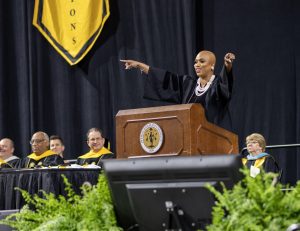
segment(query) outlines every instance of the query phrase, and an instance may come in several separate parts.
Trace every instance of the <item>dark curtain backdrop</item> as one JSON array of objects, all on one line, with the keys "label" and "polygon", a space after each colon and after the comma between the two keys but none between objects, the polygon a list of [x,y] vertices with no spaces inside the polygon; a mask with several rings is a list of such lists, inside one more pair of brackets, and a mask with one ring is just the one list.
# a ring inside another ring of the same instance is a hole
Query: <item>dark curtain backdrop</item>
[{"label": "dark curtain backdrop", "polygon": [[[137,70],[125,71],[118,59],[134,59],[181,74],[194,74],[193,65],[195,55],[202,49],[213,50],[217,56],[217,71],[221,67],[224,54],[228,51],[234,52],[237,58],[234,64],[235,83],[233,96],[230,107],[233,117],[233,131],[239,135],[241,149],[244,145],[244,138],[252,132],[260,132],[266,137],[268,144],[281,144],[300,143],[300,16],[300,3],[296,0],[231,0],[227,1],[215,0],[208,1],[192,0],[110,0],[111,14],[92,50],[78,65],[71,67],[32,25],[34,0],[0,0],[0,138],[9,137],[15,141],[17,156],[26,156],[31,152],[29,142],[31,136],[35,131],[42,130],[50,135],[57,134],[63,137],[66,147],[65,158],[74,158],[88,150],[85,140],[85,132],[92,127],[100,127],[115,148],[115,116],[118,110],[162,105],[166,103],[152,101],[143,99],[143,78]],[[300,157],[298,148],[269,150],[279,161],[284,170],[283,181],[293,183],[300,178]]]}]

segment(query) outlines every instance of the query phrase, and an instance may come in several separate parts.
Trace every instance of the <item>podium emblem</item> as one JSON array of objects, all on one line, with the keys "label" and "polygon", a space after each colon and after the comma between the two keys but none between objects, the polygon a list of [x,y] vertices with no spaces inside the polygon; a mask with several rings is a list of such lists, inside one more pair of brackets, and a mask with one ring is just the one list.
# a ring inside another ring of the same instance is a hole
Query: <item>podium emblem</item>
[{"label": "podium emblem", "polygon": [[162,130],[157,123],[147,123],[142,129],[140,135],[140,143],[144,151],[145,151],[148,153],[155,153],[161,148],[163,141],[163,134]]}]

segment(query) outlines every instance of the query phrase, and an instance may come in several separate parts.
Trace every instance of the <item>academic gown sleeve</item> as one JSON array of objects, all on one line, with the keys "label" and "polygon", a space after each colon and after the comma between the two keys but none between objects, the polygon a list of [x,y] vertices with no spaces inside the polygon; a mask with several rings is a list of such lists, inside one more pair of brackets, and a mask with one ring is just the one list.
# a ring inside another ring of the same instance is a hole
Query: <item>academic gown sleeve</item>
[{"label": "academic gown sleeve", "polygon": [[81,165],[93,164],[93,163],[101,167],[102,167],[102,160],[107,159],[117,158],[116,157],[114,153],[107,153],[95,158],[77,158],[76,164]]},{"label": "academic gown sleeve", "polygon": [[269,155],[265,162],[264,166],[264,170],[267,172],[272,172],[281,174],[281,170],[278,164],[273,156],[269,154]]},{"label": "academic gown sleeve", "polygon": [[48,156],[37,161],[33,159],[26,157],[20,162],[20,168],[29,168],[44,167],[55,166],[64,165],[64,161],[63,158],[58,155],[55,154],[55,155]]},{"label": "academic gown sleeve", "polygon": [[10,167],[11,168],[19,168],[20,163],[21,159],[17,158],[19,159],[14,159],[8,162],[8,164]]},{"label": "academic gown sleeve", "polygon": [[64,161],[62,157],[58,155],[50,155],[52,156],[45,157],[43,161],[42,162],[42,166],[45,167],[53,166],[64,165]]},{"label": "academic gown sleeve", "polygon": [[110,159],[116,158],[115,154],[114,153],[110,153],[108,154],[102,155],[100,159],[97,164],[99,166],[102,168],[103,166],[103,161],[101,160]]},{"label": "academic gown sleeve", "polygon": [[233,82],[233,77],[232,70],[229,72],[227,72],[225,66],[223,66],[221,71],[219,75],[220,75],[220,80],[218,84],[218,86],[217,95],[225,100],[230,100],[232,94]]},{"label": "academic gown sleeve", "polygon": [[19,168],[27,168],[28,166],[28,164],[30,160],[28,157],[23,157],[25,158],[22,158],[20,162],[19,163],[18,169]]},{"label": "academic gown sleeve", "polygon": [[233,82],[233,78],[232,71],[227,72],[224,65],[220,73],[220,74],[216,76],[211,86],[203,96],[193,98],[194,91],[196,86],[198,77],[196,77],[185,75],[179,75],[154,67],[150,67],[148,75],[145,77],[144,90],[144,98],[155,100],[161,100],[171,102],[178,104],[183,103],[201,103],[205,110],[205,114],[208,121],[227,129],[231,130],[232,125],[230,113],[228,107],[228,103],[231,98]]},{"label": "academic gown sleeve", "polygon": [[146,77],[144,85],[144,98],[155,100],[171,102],[179,104],[181,103],[185,103],[183,99],[185,98],[186,79],[191,77],[187,76],[182,76],[169,72],[165,70],[153,67],[150,67],[148,75]]},{"label": "academic gown sleeve", "polygon": [[[162,100],[177,103],[191,103],[188,100],[193,92],[196,86],[197,78],[192,77],[187,75],[178,75],[165,70],[153,67],[150,67],[148,75],[145,80],[144,89],[144,98],[156,100]],[[233,80],[232,70],[228,73],[224,65],[219,75],[216,79],[217,81],[214,88],[210,92],[210,94],[207,94],[206,98],[207,103],[209,103],[211,97],[215,97],[215,100],[220,100],[225,101],[230,100],[232,92]]]}]

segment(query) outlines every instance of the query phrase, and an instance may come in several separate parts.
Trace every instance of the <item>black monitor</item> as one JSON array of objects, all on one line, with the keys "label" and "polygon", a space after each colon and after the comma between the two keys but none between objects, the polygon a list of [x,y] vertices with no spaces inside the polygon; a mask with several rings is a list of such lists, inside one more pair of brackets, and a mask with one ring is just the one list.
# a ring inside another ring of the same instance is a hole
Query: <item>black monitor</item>
[{"label": "black monitor", "polygon": [[211,222],[211,212],[215,199],[213,195],[209,190],[205,188],[205,184],[211,184],[220,191],[220,182],[223,182],[227,188],[231,188],[235,183],[241,179],[242,175],[239,170],[242,166],[241,159],[239,155],[214,155],[210,156],[172,157],[139,158],[118,160],[105,160],[103,168],[108,180],[117,217],[118,224],[126,230],[130,231],[137,230],[145,231],[174,230],[193,230],[202,229]]},{"label": "black monitor", "polygon": [[[13,210],[0,210],[0,220],[4,220],[7,216],[14,213],[18,213],[20,211],[17,209]],[[3,231],[9,231],[13,230],[13,228],[7,225],[0,224],[0,230]]]}]

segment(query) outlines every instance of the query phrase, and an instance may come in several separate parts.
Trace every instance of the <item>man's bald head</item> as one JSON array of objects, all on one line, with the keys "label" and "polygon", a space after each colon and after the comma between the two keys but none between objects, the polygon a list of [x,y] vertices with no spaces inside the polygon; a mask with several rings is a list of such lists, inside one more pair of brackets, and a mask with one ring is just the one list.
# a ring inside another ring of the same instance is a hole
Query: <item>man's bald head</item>
[{"label": "man's bald head", "polygon": [[49,137],[45,132],[39,131],[35,133],[34,133],[31,139],[31,142],[32,150],[36,155],[40,155],[49,149]]},{"label": "man's bald head", "polygon": [[0,158],[4,160],[12,156],[14,152],[14,143],[11,139],[7,138],[4,138],[0,140]]}]

